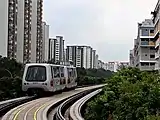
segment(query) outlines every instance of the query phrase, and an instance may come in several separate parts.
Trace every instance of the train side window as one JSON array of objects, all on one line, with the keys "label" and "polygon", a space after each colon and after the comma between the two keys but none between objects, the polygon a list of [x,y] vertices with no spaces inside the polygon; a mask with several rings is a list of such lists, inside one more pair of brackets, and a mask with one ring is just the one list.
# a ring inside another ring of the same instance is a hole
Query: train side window
[{"label": "train side window", "polygon": [[51,70],[52,80],[54,77],[54,69],[51,65]]},{"label": "train side window", "polygon": [[61,77],[64,77],[64,68],[62,66],[60,69],[61,73]]},{"label": "train side window", "polygon": [[54,78],[56,78],[60,77],[60,71],[59,67],[53,67],[54,74]]},{"label": "train side window", "polygon": [[73,69],[74,73],[74,77],[76,77],[76,69],[75,68]]},{"label": "train side window", "polygon": [[71,77],[71,69],[69,68],[67,68],[68,73],[68,77]]},{"label": "train side window", "polygon": [[71,70],[71,76],[74,77],[74,72],[72,67]]}]

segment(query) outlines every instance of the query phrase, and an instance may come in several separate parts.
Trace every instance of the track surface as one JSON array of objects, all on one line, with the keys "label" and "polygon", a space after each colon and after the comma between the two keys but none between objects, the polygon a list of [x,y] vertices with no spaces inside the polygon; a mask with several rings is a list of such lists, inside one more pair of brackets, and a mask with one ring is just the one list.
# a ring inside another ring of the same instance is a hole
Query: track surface
[{"label": "track surface", "polygon": [[57,103],[59,101],[69,97],[78,93],[89,89],[99,87],[103,85],[98,85],[96,86],[87,87],[83,88],[79,88],[75,90],[70,91],[61,93],[62,94],[58,94],[51,97],[48,97],[42,98],[28,102],[17,107],[11,110],[3,116],[2,120],[47,120],[45,119],[46,117],[47,107],[51,105],[53,105]]}]

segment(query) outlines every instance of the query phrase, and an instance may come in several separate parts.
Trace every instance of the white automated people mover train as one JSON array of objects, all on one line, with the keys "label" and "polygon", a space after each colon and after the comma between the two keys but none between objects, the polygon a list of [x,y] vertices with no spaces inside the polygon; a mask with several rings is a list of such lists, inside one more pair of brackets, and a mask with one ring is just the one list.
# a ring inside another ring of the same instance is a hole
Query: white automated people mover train
[{"label": "white automated people mover train", "polygon": [[23,91],[28,93],[28,95],[32,95],[36,93],[36,94],[43,93],[43,94],[48,93],[52,93],[58,91],[62,91],[65,89],[72,89],[76,88],[77,84],[76,80],[77,78],[77,72],[75,67],[71,66],[58,65],[43,63],[29,63],[31,64],[26,64],[24,71],[22,83],[22,89]]}]

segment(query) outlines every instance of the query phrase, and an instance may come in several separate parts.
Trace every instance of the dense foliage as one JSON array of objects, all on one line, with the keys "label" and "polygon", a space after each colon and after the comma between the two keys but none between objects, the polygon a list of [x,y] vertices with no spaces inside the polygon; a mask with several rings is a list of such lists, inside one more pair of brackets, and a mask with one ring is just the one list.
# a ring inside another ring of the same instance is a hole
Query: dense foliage
[{"label": "dense foliage", "polygon": [[0,79],[0,100],[4,100],[14,98],[20,97],[24,96],[24,94],[21,89],[22,88],[21,85],[22,81],[20,77],[11,78],[5,77],[4,77]]},{"label": "dense foliage", "polygon": [[9,59],[5,57],[0,56],[0,78],[5,77],[13,77],[22,76],[23,70],[23,65],[17,62],[15,62],[17,61],[13,59]]},{"label": "dense foliage", "polygon": [[21,90],[21,86],[22,80],[21,78],[23,73],[23,65],[17,62],[13,59],[10,59],[3,57],[0,56],[0,101],[3,100],[19,97],[24,95],[23,94]]},{"label": "dense foliage", "polygon": [[84,85],[92,85],[105,83],[106,79],[107,78],[111,77],[113,73],[114,72],[103,70],[105,69],[91,69],[77,68],[77,73],[78,75],[77,82],[79,86]]},{"label": "dense foliage", "polygon": [[157,72],[141,72],[139,69],[135,68],[124,68],[116,73],[116,74],[107,81],[107,84],[100,96],[99,94],[94,100],[93,100],[88,103],[87,106],[86,110],[85,115],[86,120],[155,120],[160,119],[160,78]]}]

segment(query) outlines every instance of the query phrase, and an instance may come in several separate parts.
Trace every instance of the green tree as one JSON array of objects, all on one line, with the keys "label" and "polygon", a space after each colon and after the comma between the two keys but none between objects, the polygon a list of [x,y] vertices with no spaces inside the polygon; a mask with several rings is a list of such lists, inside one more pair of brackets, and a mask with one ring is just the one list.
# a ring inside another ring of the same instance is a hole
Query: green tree
[{"label": "green tree", "polygon": [[78,85],[90,85],[101,84],[105,82],[107,78],[111,77],[113,74],[113,72],[104,70],[105,69],[89,69],[81,68],[77,68],[77,75],[78,75],[77,79]]},{"label": "green tree", "polygon": [[120,70],[112,77],[107,81],[107,84],[103,91],[100,95],[90,102],[88,103],[85,114],[85,118],[88,120],[104,120],[108,119],[112,120],[147,120],[151,119],[155,120],[159,118],[160,114],[160,100],[159,102],[160,96],[160,78],[159,74],[156,73],[158,72],[141,72],[139,69],[135,68],[123,68]]},{"label": "green tree", "polygon": [[0,77],[0,100],[10,99],[13,98],[19,97],[24,95],[21,89],[22,82],[23,68],[24,68],[23,64],[16,62],[16,60],[7,58],[5,57],[0,56],[0,74],[1,72]]}]

